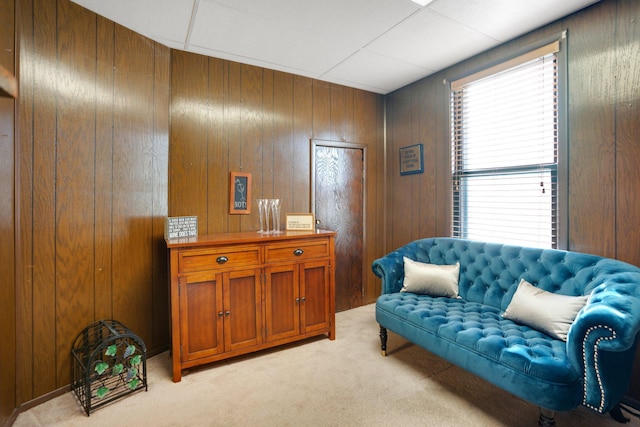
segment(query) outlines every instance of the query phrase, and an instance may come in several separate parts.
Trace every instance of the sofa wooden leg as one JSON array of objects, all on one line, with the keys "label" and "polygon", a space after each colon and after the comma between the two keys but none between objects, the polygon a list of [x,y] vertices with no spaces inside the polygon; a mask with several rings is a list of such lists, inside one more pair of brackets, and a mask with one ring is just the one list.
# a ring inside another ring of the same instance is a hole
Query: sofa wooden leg
[{"label": "sofa wooden leg", "polygon": [[628,423],[630,420],[630,418],[625,417],[622,411],[622,408],[620,404],[617,404],[614,408],[609,411],[610,416],[615,420],[620,423]]},{"label": "sofa wooden leg", "polygon": [[387,336],[387,329],[381,326],[380,329],[381,350],[382,356],[386,356]]},{"label": "sofa wooden leg", "polygon": [[555,412],[541,407],[538,409],[540,410],[539,423],[539,427],[555,427],[556,425],[554,415],[555,417]]}]

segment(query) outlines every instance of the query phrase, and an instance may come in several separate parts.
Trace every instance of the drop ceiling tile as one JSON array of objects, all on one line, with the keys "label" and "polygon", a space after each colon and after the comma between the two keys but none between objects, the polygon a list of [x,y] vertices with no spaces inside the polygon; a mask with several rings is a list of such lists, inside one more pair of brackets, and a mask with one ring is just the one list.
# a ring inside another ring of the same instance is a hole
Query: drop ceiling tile
[{"label": "drop ceiling tile", "polygon": [[383,94],[387,93],[413,82],[433,73],[435,70],[424,68],[365,50],[361,50],[322,76],[322,79]]},{"label": "drop ceiling tile", "polygon": [[269,69],[298,75],[306,77],[317,78],[322,74],[315,71],[314,72],[304,69],[293,68],[287,64],[278,64],[249,57],[240,56],[230,52],[225,52],[204,48],[205,47],[192,46],[189,50],[189,52],[195,53],[207,56],[236,62],[244,64],[252,65]]},{"label": "drop ceiling tile", "polygon": [[553,0],[440,0],[430,5],[430,10],[441,14],[457,22],[497,40],[504,42],[565,16],[570,13],[594,3],[599,0],[565,0],[561,1]]},{"label": "drop ceiling tile", "polygon": [[367,50],[408,63],[429,69],[439,70],[499,44],[498,41],[428,9],[422,11],[391,30],[367,46]]},{"label": "drop ceiling tile", "polygon": [[72,0],[74,2],[100,15],[134,31],[157,41],[164,40],[163,44],[179,46],[183,48],[189,25],[195,0],[183,0],[179,1],[171,0]]},{"label": "drop ceiling tile", "polygon": [[440,70],[497,45],[597,2],[593,0],[437,0],[423,8],[408,0],[324,0],[319,2],[291,0],[71,0],[82,6],[169,47],[324,80],[382,93],[397,89],[436,70]]},{"label": "drop ceiling tile", "polygon": [[228,0],[201,0],[191,36],[191,48],[204,48],[275,64],[287,65],[292,68],[321,73],[329,69],[393,26],[399,21],[416,12],[419,8],[407,0],[327,0],[319,2],[302,2],[294,0],[254,0],[239,2]]}]

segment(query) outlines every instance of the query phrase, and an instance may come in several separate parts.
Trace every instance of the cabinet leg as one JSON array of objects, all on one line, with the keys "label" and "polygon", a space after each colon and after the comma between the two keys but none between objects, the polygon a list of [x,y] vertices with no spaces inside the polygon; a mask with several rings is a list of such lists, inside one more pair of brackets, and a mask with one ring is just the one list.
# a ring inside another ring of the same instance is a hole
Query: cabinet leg
[{"label": "cabinet leg", "polygon": [[380,328],[380,332],[381,348],[381,352],[383,356],[386,356],[387,344],[387,329],[381,326]]}]

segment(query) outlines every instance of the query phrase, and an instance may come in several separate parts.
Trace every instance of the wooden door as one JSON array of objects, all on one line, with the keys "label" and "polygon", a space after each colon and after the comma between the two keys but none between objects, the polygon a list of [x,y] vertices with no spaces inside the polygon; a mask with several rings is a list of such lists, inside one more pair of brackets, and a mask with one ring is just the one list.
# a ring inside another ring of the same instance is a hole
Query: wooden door
[{"label": "wooden door", "polygon": [[312,171],[313,175],[312,204],[317,221],[320,221],[320,228],[336,231],[335,252],[336,311],[341,311],[363,305],[363,266],[364,228],[365,148],[357,144],[312,140]]},{"label": "wooden door", "polygon": [[224,328],[225,350],[231,351],[262,344],[262,311],[261,306],[262,302],[260,280],[261,274],[259,269],[250,269],[224,273],[223,285],[224,305]]},{"label": "wooden door", "polygon": [[328,285],[329,281],[329,262],[324,259],[319,261],[311,261],[300,264],[300,315],[303,333],[307,333],[319,330],[323,330],[330,327],[330,290]]},{"label": "wooden door", "polygon": [[184,276],[180,278],[180,309],[181,361],[187,361],[194,360],[215,355],[224,352],[222,321],[223,309],[222,284],[222,275],[207,273],[202,275],[197,275]]},{"label": "wooden door", "polygon": [[266,337],[267,341],[274,341],[294,337],[299,334],[299,304],[300,298],[298,280],[297,281],[298,269],[296,264],[287,264],[265,268],[266,282],[265,299],[266,321],[265,325],[267,329]]}]

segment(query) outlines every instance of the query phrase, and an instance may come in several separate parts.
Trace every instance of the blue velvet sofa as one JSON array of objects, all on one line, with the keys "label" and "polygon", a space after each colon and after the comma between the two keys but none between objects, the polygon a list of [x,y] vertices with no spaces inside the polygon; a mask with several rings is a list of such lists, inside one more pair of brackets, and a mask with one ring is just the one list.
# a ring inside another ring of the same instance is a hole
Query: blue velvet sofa
[{"label": "blue velvet sofa", "polygon": [[[540,407],[540,425],[554,425],[553,411],[567,411],[582,405],[601,414],[614,410],[625,394],[630,380],[640,323],[640,269],[624,262],[582,253],[549,249],[539,249],[450,238],[427,238],[412,242],[374,261],[372,271],[382,279],[382,291],[376,303],[376,319],[380,326],[383,354],[386,355],[386,337],[389,330],[464,369],[515,395]],[[503,316],[523,278],[538,289],[569,296],[590,296],[569,327],[566,342],[523,324],[508,319]],[[404,257],[422,263],[444,265],[459,265],[458,298],[402,292],[404,277]]]}]

